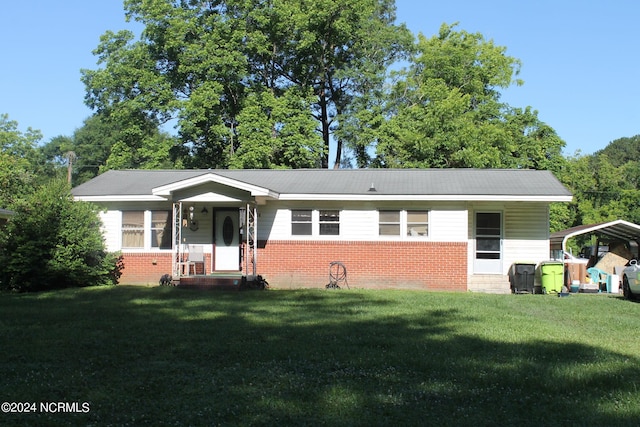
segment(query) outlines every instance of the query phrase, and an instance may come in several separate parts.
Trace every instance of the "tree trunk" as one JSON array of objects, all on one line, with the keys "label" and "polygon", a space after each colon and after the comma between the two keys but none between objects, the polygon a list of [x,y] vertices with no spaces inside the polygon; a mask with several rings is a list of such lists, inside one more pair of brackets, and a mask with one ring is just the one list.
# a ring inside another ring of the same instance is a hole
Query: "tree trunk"
[{"label": "tree trunk", "polygon": [[328,164],[329,154],[329,144],[330,140],[329,135],[329,128],[328,109],[326,95],[324,87],[321,90],[319,97],[319,103],[321,110],[321,117],[322,137],[324,144],[325,149],[322,155],[321,164],[321,169],[328,169],[329,163]]}]

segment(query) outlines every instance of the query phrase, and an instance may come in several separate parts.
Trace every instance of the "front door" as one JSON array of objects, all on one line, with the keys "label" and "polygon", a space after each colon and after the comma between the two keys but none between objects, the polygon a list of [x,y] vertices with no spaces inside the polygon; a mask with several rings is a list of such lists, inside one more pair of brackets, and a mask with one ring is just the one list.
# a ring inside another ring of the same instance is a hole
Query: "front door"
[{"label": "front door", "polygon": [[214,268],[217,271],[238,271],[240,267],[239,223],[239,210],[217,210],[215,216],[215,223]]},{"label": "front door", "polygon": [[499,212],[475,212],[475,240],[474,263],[474,274],[502,274],[502,214]]}]

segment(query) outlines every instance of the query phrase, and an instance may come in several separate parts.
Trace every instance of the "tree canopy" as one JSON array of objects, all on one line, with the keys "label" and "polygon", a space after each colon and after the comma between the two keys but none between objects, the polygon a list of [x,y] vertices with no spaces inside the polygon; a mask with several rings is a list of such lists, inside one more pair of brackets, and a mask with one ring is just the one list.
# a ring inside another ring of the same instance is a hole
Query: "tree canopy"
[{"label": "tree canopy", "polygon": [[420,35],[415,56],[408,67],[401,72],[391,92],[388,119],[381,126],[376,148],[378,157],[375,163],[385,167],[474,167],[550,169],[561,156],[561,149],[565,145],[552,128],[539,120],[536,112],[530,108],[514,108],[500,101],[500,90],[522,81],[515,79],[521,66],[519,60],[506,55],[506,49],[484,39],[481,34],[455,30],[455,25],[443,24],[438,35],[428,38]]},{"label": "tree canopy", "polygon": [[9,119],[8,114],[0,114],[0,208],[10,207],[30,193],[39,176],[45,172],[45,167],[37,147],[42,136],[40,131],[29,128],[24,132],[19,130],[19,126],[17,122]]},{"label": "tree canopy", "polygon": [[71,160],[72,178],[72,185],[78,185],[96,176],[103,171],[111,169],[148,169],[161,168],[165,169],[182,168],[182,163],[176,159],[176,138],[165,132],[161,132],[157,127],[149,126],[143,131],[137,126],[130,127],[123,123],[99,113],[86,119],[81,127],[75,130],[72,136],[56,136],[40,148],[42,154],[47,161],[61,168],[66,168]]},{"label": "tree canopy", "polygon": [[[395,9],[393,0],[303,0],[299,2],[286,1],[224,0],[215,1],[127,0],[125,6],[127,17],[143,24],[144,30],[138,42],[129,31],[105,32],[95,53],[102,68],[82,71],[87,91],[86,102],[93,109],[133,128],[174,121],[180,138],[182,158],[186,167],[221,167],[251,165],[266,167],[328,167],[331,134],[340,127],[343,115],[357,110],[357,99],[384,83],[387,67],[405,55],[412,44],[412,35],[405,27],[394,25]],[[274,152],[260,154],[264,160],[258,161],[253,148],[265,151],[269,144],[250,139],[247,130],[252,128],[260,135],[268,135]],[[342,134],[337,134],[336,164],[340,164],[342,157]],[[258,110],[256,101],[263,102]],[[283,150],[289,155],[279,156]]]},{"label": "tree canopy", "polygon": [[[510,106],[501,99],[501,91],[524,83],[518,78],[521,64],[502,47],[480,34],[460,30],[457,24],[443,24],[435,36],[412,35],[404,25],[396,25],[394,0],[266,0],[125,0],[126,19],[138,21],[144,28],[139,37],[128,31],[106,31],[94,52],[98,59],[98,69],[81,71],[86,90],[85,102],[96,112],[71,136],[59,136],[39,147],[40,133],[31,129],[21,133],[7,115],[0,116],[0,201],[4,208],[25,196],[36,181],[61,174],[70,158],[74,158],[73,183],[78,184],[109,168],[295,168],[340,167],[428,168],[439,167],[513,168],[550,169],[576,194],[574,203],[551,206],[552,230],[618,218],[639,222],[640,136],[620,138],[593,155],[563,157],[564,142],[550,125],[541,121],[533,106]],[[329,157],[329,146],[335,147],[335,157]],[[165,130],[176,127],[171,136]]]}]

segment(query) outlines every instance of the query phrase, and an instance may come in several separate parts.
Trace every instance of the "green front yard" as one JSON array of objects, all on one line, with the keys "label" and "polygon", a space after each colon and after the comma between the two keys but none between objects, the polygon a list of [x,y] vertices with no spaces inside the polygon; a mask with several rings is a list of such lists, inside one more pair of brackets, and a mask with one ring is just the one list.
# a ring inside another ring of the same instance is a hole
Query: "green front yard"
[{"label": "green front yard", "polygon": [[[329,425],[333,426],[412,425],[563,425],[637,425],[640,414],[640,305],[615,296],[578,294],[565,298],[540,295],[511,295],[457,294],[400,291],[318,290],[247,292],[190,291],[173,288],[141,288],[120,286],[76,289],[37,294],[0,294],[0,402],[37,403],[36,413],[0,413],[0,424],[25,425]],[[69,404],[54,411],[43,410],[49,402]]]}]

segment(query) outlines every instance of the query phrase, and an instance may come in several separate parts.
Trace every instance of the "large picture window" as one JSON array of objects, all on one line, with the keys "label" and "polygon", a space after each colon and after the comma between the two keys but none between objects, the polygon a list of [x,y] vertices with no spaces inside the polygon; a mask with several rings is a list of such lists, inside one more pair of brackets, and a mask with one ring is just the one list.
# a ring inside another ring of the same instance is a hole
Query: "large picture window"
[{"label": "large picture window", "polygon": [[319,235],[340,235],[340,216],[338,210],[320,210],[319,215]]},{"label": "large picture window", "polygon": [[124,211],[122,214],[122,248],[144,248],[144,211]]},{"label": "large picture window", "polygon": [[291,210],[291,231],[292,235],[312,235],[312,210]]}]

